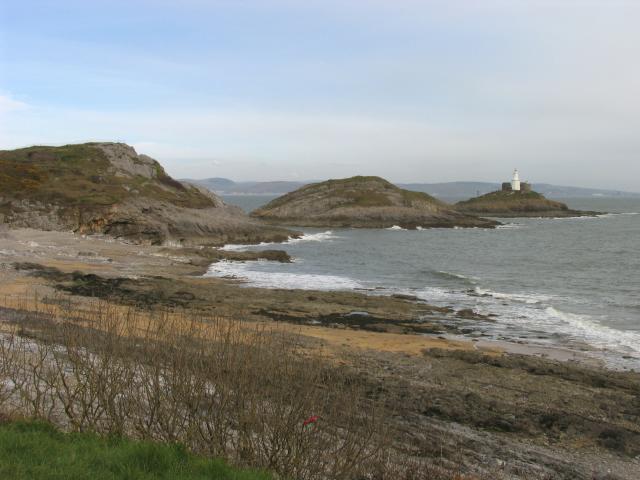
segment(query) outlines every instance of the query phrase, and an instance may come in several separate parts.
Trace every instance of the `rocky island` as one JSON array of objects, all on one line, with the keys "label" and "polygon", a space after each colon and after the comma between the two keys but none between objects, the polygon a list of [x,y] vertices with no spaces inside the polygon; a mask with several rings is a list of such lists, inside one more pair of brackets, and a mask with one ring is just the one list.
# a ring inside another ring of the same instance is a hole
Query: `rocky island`
[{"label": "rocky island", "polygon": [[533,191],[529,183],[521,182],[516,169],[512,181],[503,183],[502,190],[488,193],[471,199],[459,202],[455,206],[458,211],[470,215],[480,215],[494,217],[539,217],[560,218],[598,215],[598,212],[572,210],[564,203],[547,199],[543,194]]},{"label": "rocky island", "polygon": [[548,199],[543,195],[534,191],[497,191],[464,201],[458,202],[455,206],[460,212],[470,215],[480,215],[494,217],[540,217],[559,218],[597,215],[598,212],[579,211],[570,209],[566,204]]},{"label": "rocky island", "polygon": [[15,150],[0,151],[0,222],[15,228],[32,228],[41,230],[70,231],[83,234],[100,233],[142,244],[220,245],[226,243],[251,243],[286,240],[293,232],[269,226],[247,216],[239,208],[227,205],[218,197],[202,187],[178,181],[169,176],[157,161],[145,155],[140,155],[130,146],[120,143],[88,143],[58,147],[37,146]]},{"label": "rocky island", "polygon": [[350,178],[326,181],[308,185],[278,198],[251,213],[253,217],[271,224],[318,227],[385,228],[396,226],[409,229],[467,227],[492,228],[499,224],[495,221],[481,218],[456,211],[453,207],[422,192],[416,192],[402,189],[379,177],[373,176],[357,176]]}]

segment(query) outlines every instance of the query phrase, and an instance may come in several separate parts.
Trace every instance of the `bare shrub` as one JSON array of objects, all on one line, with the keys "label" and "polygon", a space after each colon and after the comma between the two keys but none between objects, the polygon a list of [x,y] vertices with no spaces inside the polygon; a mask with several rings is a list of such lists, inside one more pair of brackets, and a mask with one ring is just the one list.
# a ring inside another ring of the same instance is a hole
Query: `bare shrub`
[{"label": "bare shrub", "polygon": [[363,387],[354,375],[305,350],[295,335],[264,325],[202,315],[192,312],[142,311],[99,303],[88,307],[54,302],[32,309],[13,322],[1,341],[0,406],[10,407],[25,415],[47,419],[66,429],[124,435],[167,442],[180,442],[199,453],[223,457],[238,465],[266,468],[289,478],[303,479],[330,478],[392,478],[384,474],[390,462],[383,407],[368,399]]}]

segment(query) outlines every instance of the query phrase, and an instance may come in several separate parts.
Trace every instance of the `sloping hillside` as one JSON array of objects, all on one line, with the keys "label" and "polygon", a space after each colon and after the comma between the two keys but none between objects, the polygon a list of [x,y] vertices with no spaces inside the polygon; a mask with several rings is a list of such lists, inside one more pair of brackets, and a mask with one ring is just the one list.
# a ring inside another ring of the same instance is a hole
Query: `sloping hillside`
[{"label": "sloping hillside", "polygon": [[345,179],[334,180],[308,185],[274,200],[265,206],[253,212],[252,216],[271,223],[287,225],[323,227],[386,228],[396,225],[405,228],[458,227],[494,227],[496,222],[462,214],[456,211],[450,206],[424,193],[404,190],[379,177],[359,176]]},{"label": "sloping hillside", "polygon": [[0,151],[0,222],[11,226],[51,230],[70,230],[80,233],[103,233],[142,243],[158,244],[168,242],[191,244],[218,244],[228,242],[248,242],[285,239],[291,232],[266,226],[246,216],[240,209],[226,205],[222,200],[202,187],[176,181],[167,174],[158,162],[145,155],[138,155],[132,147],[119,143],[89,143],[59,147],[32,147],[9,151]]},{"label": "sloping hillside", "polygon": [[598,212],[587,212],[572,210],[564,203],[547,199],[542,194],[531,191],[527,192],[513,191],[496,191],[458,203],[454,206],[461,212],[468,214],[502,217],[566,217],[594,215]]}]

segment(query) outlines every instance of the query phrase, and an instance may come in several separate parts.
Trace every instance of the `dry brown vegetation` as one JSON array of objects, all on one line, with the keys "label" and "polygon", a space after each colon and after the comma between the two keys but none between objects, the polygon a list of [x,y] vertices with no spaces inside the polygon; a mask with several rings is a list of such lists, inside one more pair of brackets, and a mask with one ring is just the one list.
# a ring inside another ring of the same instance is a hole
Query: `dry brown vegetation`
[{"label": "dry brown vegetation", "polygon": [[[10,414],[45,419],[65,429],[184,444],[193,452],[227,459],[235,465],[266,468],[285,478],[308,479],[388,479],[449,478],[436,467],[403,456],[390,439],[387,419],[392,413],[369,397],[364,384],[346,368],[338,366],[303,348],[294,335],[262,325],[184,312],[157,311],[150,313],[97,302],[89,307],[58,301],[27,308],[4,308],[1,313],[5,321],[0,344],[0,411]],[[318,420],[304,423],[316,415]]]}]

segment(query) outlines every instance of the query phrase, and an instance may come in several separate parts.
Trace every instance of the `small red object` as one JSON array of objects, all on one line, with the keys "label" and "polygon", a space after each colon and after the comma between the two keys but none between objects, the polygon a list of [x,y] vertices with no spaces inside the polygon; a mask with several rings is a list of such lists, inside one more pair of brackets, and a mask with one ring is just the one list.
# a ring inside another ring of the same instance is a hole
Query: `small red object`
[{"label": "small red object", "polygon": [[310,424],[316,423],[320,416],[314,415],[310,417],[303,422],[303,426],[306,426]]}]

